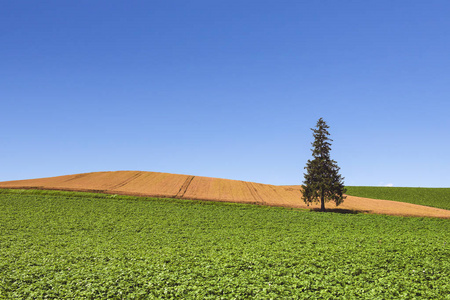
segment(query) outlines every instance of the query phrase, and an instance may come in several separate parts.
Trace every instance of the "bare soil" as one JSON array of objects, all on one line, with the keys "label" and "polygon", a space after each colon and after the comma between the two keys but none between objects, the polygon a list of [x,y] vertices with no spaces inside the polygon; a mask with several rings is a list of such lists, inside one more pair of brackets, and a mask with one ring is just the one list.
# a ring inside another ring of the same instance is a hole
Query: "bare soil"
[{"label": "bare soil", "polygon": [[[98,192],[114,194],[203,200],[258,204],[264,205],[311,209],[318,210],[320,205],[307,206],[301,199],[300,186],[280,186],[233,180],[205,177],[153,172],[129,171],[117,171],[113,172],[97,172],[36,179],[0,182],[0,188],[43,189]],[[441,209],[407,203],[385,200],[378,200],[351,196],[347,196],[343,204],[337,207],[331,202],[326,203],[326,210],[345,213],[360,212],[391,215],[450,218],[450,210]]]}]

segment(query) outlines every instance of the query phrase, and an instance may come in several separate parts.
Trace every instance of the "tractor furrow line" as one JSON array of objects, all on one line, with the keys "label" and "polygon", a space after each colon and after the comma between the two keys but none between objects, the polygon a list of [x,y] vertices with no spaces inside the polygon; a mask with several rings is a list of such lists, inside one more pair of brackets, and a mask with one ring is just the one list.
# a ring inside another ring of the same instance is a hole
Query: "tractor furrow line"
[{"label": "tractor furrow line", "polygon": [[175,198],[183,198],[183,197],[186,192],[188,188],[195,176],[189,176],[180,188],[180,189],[176,195]]},{"label": "tractor furrow line", "polygon": [[261,196],[259,194],[257,190],[253,185],[251,182],[246,182],[246,186],[247,186],[251,194],[256,201],[256,202],[264,204],[265,202]]},{"label": "tractor furrow line", "polygon": [[114,190],[112,189],[116,189],[122,187],[132,181],[136,179],[141,176],[142,176],[142,173],[138,173],[136,174],[135,174],[129,178],[120,183],[110,187],[109,189]]},{"label": "tractor furrow line", "polygon": [[85,173],[83,174],[79,174],[72,177],[64,181],[65,182],[67,182],[79,179],[83,177],[85,177],[90,174],[92,173]]}]

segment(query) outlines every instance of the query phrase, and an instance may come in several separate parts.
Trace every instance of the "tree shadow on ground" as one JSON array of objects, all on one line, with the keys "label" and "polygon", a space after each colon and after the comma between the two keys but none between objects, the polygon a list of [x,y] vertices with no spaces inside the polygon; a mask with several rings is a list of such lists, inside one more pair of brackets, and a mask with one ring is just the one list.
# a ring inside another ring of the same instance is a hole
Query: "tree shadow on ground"
[{"label": "tree shadow on ground", "polygon": [[[324,211],[326,212],[330,212],[344,214],[354,214],[367,213],[370,211],[364,210],[353,210],[349,209],[333,208],[329,208]],[[310,211],[320,212],[320,208],[312,208]]]}]

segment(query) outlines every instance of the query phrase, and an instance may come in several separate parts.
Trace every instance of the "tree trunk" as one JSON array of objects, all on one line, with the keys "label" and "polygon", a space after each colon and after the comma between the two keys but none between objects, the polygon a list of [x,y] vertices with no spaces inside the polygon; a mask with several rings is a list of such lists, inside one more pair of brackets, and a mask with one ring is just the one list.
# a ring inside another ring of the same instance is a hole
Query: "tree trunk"
[{"label": "tree trunk", "polygon": [[321,207],[320,211],[323,212],[325,212],[325,205],[324,196],[324,192],[322,189],[321,194]]}]

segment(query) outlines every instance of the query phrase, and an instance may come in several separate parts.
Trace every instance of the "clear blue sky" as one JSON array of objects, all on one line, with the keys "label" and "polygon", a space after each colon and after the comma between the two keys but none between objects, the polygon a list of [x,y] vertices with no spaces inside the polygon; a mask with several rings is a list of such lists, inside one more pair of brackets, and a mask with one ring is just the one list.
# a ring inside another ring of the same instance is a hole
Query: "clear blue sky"
[{"label": "clear blue sky", "polygon": [[329,125],[333,141],[331,157],[337,161],[347,185],[450,187],[450,1],[229,1],[0,1],[0,92],[1,114],[0,180],[15,180],[96,171],[133,170],[154,171],[217,177],[275,184],[300,184],[303,179],[304,166],[311,157],[312,128],[321,116]]}]

